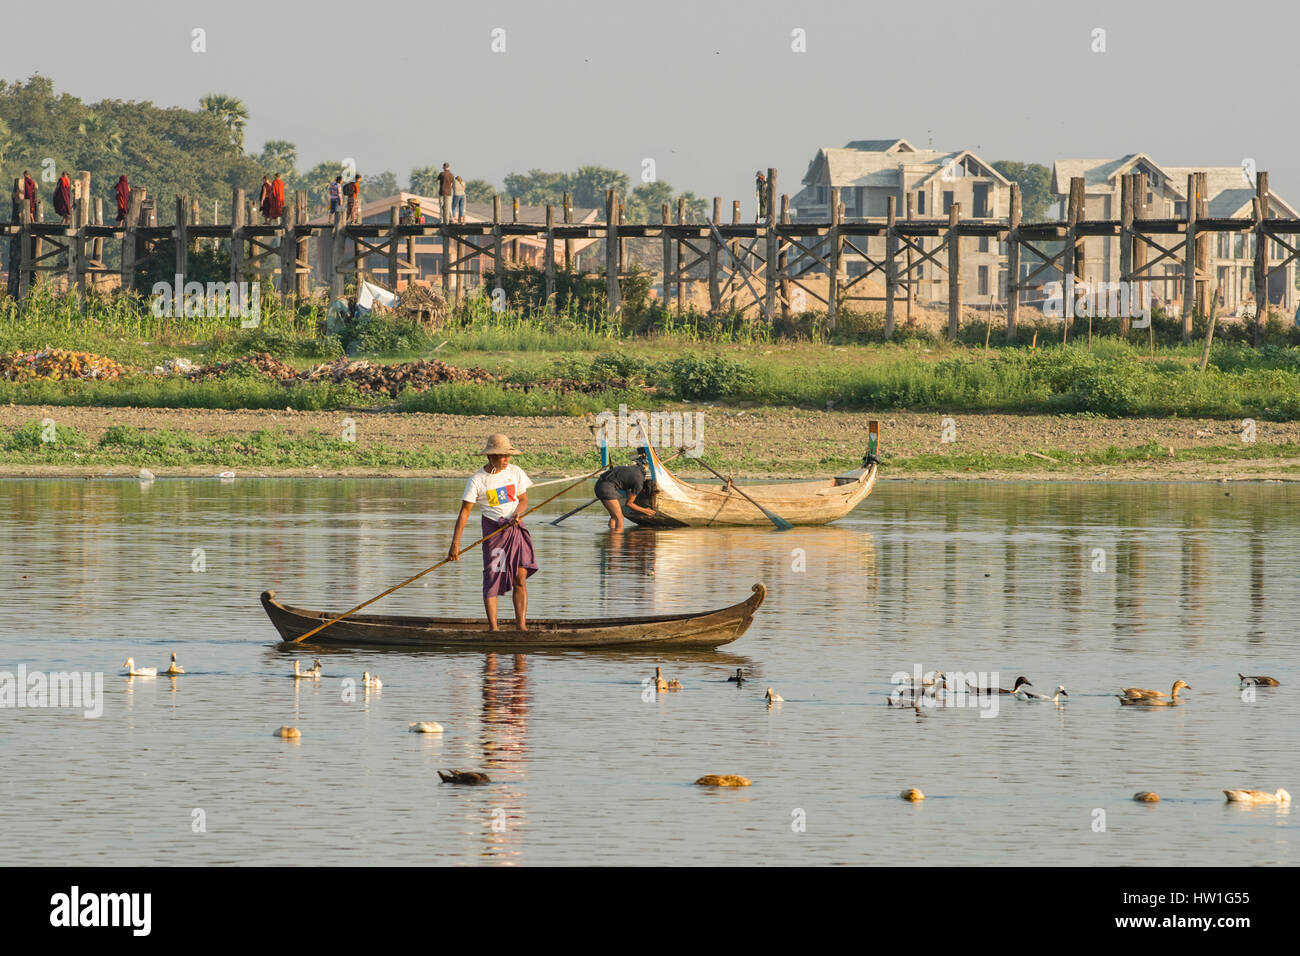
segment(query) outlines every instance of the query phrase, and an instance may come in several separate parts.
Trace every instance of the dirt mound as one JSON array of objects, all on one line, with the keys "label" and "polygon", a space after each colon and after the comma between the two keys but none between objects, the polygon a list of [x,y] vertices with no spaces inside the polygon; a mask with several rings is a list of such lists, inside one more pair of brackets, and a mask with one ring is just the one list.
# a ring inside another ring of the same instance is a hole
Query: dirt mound
[{"label": "dirt mound", "polygon": [[437,360],[422,360],[392,365],[381,365],[362,360],[342,359],[316,366],[298,377],[304,381],[331,381],[335,383],[352,382],[363,392],[385,392],[395,399],[403,388],[410,387],[418,391],[446,382],[463,382],[481,384],[497,382],[498,377],[481,368],[462,369]]}]

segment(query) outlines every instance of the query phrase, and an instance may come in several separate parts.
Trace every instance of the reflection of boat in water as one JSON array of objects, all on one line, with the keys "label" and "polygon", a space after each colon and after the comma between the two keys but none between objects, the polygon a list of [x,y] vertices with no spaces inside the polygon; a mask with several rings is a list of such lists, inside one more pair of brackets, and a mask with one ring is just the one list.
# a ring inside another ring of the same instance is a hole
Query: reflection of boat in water
[{"label": "reflection of boat in water", "polygon": [[[750,598],[729,607],[711,611],[638,617],[571,620],[530,620],[529,631],[505,630],[490,632],[484,619],[357,614],[341,620],[313,636],[313,644],[352,646],[420,647],[455,647],[486,651],[621,647],[716,647],[738,639],[747,630],[767,591],[762,584],[754,584]],[[284,640],[289,641],[338,616],[335,612],[318,611],[283,605],[275,599],[275,591],[264,591],[260,597],[265,611]]]},{"label": "reflection of boat in water", "polygon": [[[626,518],[648,527],[712,526],[717,525],[768,525],[772,522],[762,510],[737,491],[731,479],[715,487],[685,481],[670,471],[647,440],[644,447],[653,488],[648,501],[638,498],[638,503],[654,508],[653,517],[627,511]],[[877,476],[878,421],[871,421],[868,450],[861,468],[822,480],[769,484],[747,485],[744,490],[759,505],[795,525],[822,525],[845,517],[872,492]]]}]

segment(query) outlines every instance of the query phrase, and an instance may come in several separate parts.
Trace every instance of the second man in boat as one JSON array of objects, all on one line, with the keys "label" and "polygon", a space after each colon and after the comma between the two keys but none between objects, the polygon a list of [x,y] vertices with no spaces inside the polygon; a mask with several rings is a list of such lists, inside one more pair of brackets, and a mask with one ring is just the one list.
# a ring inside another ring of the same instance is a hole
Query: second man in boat
[{"label": "second man in boat", "polygon": [[652,516],[655,511],[637,504],[635,500],[645,487],[647,480],[643,459],[639,458],[637,464],[611,467],[598,478],[594,488],[596,497],[610,514],[609,527],[611,531],[620,532],[624,530],[624,508],[629,509],[645,516]]},{"label": "second man in boat", "polygon": [[517,629],[527,631],[527,578],[538,569],[530,534],[521,524],[521,515],[527,511],[527,489],[533,484],[522,469],[511,463],[511,456],[519,453],[505,434],[493,434],[488,440],[483,452],[489,463],[471,476],[466,485],[447,558],[452,561],[459,560],[461,538],[474,505],[482,500],[481,530],[484,537],[504,527],[483,545],[483,599],[490,631],[499,631],[497,616],[498,595],[512,591]]}]

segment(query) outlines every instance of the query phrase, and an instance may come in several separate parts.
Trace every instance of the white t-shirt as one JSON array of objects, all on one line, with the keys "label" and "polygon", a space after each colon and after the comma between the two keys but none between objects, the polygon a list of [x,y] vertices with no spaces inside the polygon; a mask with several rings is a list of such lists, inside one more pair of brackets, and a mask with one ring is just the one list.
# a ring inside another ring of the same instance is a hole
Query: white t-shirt
[{"label": "white t-shirt", "polygon": [[533,483],[517,465],[511,464],[491,475],[483,468],[471,475],[466,485],[462,500],[473,503],[483,500],[482,515],[497,520],[512,517],[518,507],[519,498]]}]

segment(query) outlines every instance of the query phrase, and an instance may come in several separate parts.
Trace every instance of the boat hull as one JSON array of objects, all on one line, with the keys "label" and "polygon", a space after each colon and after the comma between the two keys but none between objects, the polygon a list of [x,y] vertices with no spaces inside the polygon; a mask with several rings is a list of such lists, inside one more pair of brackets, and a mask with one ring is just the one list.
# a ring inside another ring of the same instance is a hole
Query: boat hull
[{"label": "boat hull", "polygon": [[[530,619],[528,632],[505,629],[491,633],[483,619],[356,614],[322,630],[302,644],[313,646],[470,648],[483,651],[653,647],[714,648],[734,641],[744,634],[767,594],[763,584],[754,584],[749,598],[735,605],[708,612],[636,618],[573,620]],[[284,641],[291,641],[341,613],[311,610],[280,604],[273,590],[261,593],[262,606]]]}]

